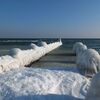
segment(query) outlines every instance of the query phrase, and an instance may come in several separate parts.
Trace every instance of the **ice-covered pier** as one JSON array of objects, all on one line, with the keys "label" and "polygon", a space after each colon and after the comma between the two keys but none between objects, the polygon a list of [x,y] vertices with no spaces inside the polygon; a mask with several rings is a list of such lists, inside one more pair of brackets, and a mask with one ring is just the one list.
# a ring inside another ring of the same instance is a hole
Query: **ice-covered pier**
[{"label": "ice-covered pier", "polygon": [[41,46],[38,46],[32,43],[30,46],[30,48],[26,50],[22,50],[18,48],[14,48],[11,50],[9,50],[9,55],[1,56],[0,59],[0,73],[4,72],[17,68],[26,66],[35,61],[36,61],[46,54],[62,45],[62,41],[61,40],[59,41],[48,44],[45,42],[41,42]]}]

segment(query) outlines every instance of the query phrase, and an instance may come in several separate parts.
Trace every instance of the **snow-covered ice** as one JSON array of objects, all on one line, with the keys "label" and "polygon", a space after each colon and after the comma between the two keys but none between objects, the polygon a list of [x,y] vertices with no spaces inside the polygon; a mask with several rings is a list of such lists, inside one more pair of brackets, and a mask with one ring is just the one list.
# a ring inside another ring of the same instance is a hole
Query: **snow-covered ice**
[{"label": "snow-covered ice", "polygon": [[100,100],[100,72],[96,74],[93,78],[91,82],[91,84],[88,92],[86,98],[86,100]]},{"label": "snow-covered ice", "polygon": [[32,68],[19,68],[16,70],[10,71],[5,73],[5,74],[0,75],[0,100],[80,100],[78,99],[82,100],[84,99],[87,93],[88,88],[90,83],[88,79],[85,77],[81,75],[77,72],[69,71],[65,70],[52,70],[48,69]]}]

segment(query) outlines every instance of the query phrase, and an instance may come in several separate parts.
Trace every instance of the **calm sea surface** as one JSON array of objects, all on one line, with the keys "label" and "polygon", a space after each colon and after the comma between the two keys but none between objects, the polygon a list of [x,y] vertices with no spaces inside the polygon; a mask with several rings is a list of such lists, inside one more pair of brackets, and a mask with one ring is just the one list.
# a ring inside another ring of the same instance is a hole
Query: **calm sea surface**
[{"label": "calm sea surface", "polygon": [[[51,52],[45,56],[43,57],[38,61],[34,62],[31,66],[32,67],[46,67],[61,66],[65,66],[63,67],[70,66],[75,66],[75,56],[72,51],[73,44],[78,41],[79,43],[79,41],[82,42],[88,46],[88,48],[92,48],[96,49],[99,53],[100,51],[100,39],[62,39],[63,45],[55,50]],[[42,41],[46,41],[48,43],[54,42],[58,40],[56,39],[0,39],[0,56],[7,55],[9,50],[13,48],[28,49],[30,44],[30,43],[34,42],[32,43],[38,44],[38,42],[42,40]]]}]

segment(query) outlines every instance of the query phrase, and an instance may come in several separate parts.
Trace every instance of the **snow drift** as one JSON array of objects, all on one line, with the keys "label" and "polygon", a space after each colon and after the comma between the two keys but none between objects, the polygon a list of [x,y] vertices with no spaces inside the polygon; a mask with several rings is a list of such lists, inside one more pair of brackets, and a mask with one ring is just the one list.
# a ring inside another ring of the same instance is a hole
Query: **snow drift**
[{"label": "snow drift", "polygon": [[[0,94],[3,94],[1,95],[0,96],[0,100],[34,100],[54,100],[79,100],[74,98],[84,99],[87,93],[88,88],[90,83],[88,79],[81,75],[76,72],[60,70],[51,70],[47,69],[31,68],[19,68],[18,70],[14,70],[6,73],[2,75],[0,75]],[[25,99],[26,98],[28,99]]]},{"label": "snow drift", "polygon": [[100,100],[100,72],[96,74],[93,78],[89,89],[86,97],[86,100]]},{"label": "snow drift", "polygon": [[9,51],[9,55],[4,56],[0,57],[0,73],[5,72],[9,70],[13,70],[12,69],[21,67],[29,65],[30,63],[35,61],[39,59],[46,54],[53,50],[62,45],[62,42],[60,41],[58,42],[53,42],[55,43],[46,44],[45,42],[41,43],[44,45],[40,47],[39,47],[32,43],[31,46],[31,48],[26,50],[22,50],[18,48],[14,48]]},{"label": "snow drift", "polygon": [[87,74],[85,75],[90,74],[92,75],[98,72],[99,70],[100,72],[100,56],[98,52],[96,50],[92,49],[87,49],[87,48],[83,43],[77,42],[79,43],[75,43],[74,47],[73,45],[73,50],[76,54],[76,63],[78,68],[82,74]]}]

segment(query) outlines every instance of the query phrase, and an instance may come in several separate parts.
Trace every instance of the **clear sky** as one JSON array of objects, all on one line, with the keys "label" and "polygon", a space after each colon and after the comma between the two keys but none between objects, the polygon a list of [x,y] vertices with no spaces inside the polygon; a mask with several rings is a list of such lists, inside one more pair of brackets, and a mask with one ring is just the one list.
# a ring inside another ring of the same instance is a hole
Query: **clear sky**
[{"label": "clear sky", "polygon": [[25,38],[46,37],[56,37],[75,38],[80,38],[84,37],[89,38],[100,38],[100,0],[0,0],[0,38],[4,37]]}]

